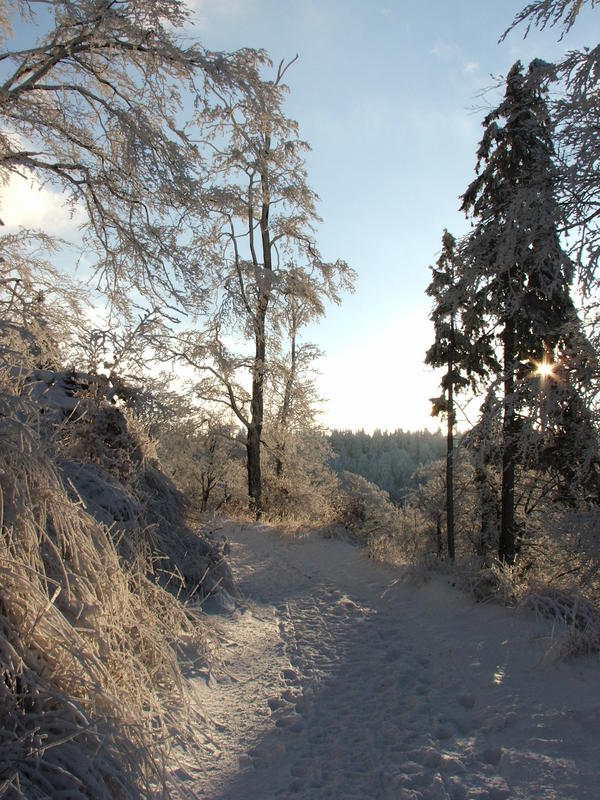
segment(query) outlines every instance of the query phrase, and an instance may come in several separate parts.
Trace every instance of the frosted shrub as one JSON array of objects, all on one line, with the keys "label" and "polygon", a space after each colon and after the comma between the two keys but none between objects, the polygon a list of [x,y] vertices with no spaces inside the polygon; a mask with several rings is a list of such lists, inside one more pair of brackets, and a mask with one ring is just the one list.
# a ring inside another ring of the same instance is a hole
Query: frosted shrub
[{"label": "frosted shrub", "polygon": [[404,531],[401,511],[389,500],[389,494],[361,476],[345,471],[342,475],[341,490],[339,501],[338,521],[353,538],[368,547],[370,555],[381,560],[397,563],[406,560],[406,542],[403,536]]},{"label": "frosted shrub", "polygon": [[118,553],[130,563],[144,564],[148,574],[173,590],[189,596],[199,590],[207,593],[219,582],[231,589],[231,576],[220,555],[184,521],[187,500],[163,472],[156,456],[154,445],[131,413],[114,403],[114,390],[107,379],[82,373],[35,370],[28,376],[24,390],[42,413],[40,433],[56,454],[56,464],[74,501],[82,499],[88,512],[98,521],[110,527],[113,539],[118,543]]},{"label": "frosted shrub", "polygon": [[328,466],[330,451],[328,443],[318,432],[307,430],[286,437],[284,454],[280,454],[280,468],[277,472],[277,460],[270,461],[264,470],[264,506],[267,519],[275,521],[284,521],[288,524],[297,524],[323,527],[331,523],[335,517],[335,498],[339,491],[339,481],[337,476]]},{"label": "frosted shrub", "polygon": [[200,512],[216,513],[229,504],[247,506],[247,480],[243,460],[243,445],[236,437],[232,426],[212,421],[188,419],[167,427],[157,438],[157,449],[161,461],[177,486],[189,499],[190,505]]},{"label": "frosted shrub", "polygon": [[3,372],[0,377],[0,657],[3,667],[0,696],[0,796],[53,797],[87,798],[150,797],[168,784],[167,766],[170,747],[178,741],[192,742],[200,729],[176,656],[180,642],[205,655],[211,646],[200,617],[148,578],[146,564],[133,562],[127,565],[120,559],[106,526],[92,517],[64,485],[52,441],[40,438],[39,406],[17,389],[13,377]]}]

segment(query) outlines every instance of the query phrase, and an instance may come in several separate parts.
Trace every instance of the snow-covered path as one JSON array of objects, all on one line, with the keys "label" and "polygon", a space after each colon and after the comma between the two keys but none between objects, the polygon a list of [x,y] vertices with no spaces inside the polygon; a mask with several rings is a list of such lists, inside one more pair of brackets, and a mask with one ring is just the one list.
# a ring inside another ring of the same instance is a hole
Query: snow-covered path
[{"label": "snow-covered path", "polygon": [[211,741],[212,757],[204,759],[203,772],[194,779],[193,795],[210,800],[266,800],[272,798],[335,798],[339,800],[412,800],[534,798],[559,800],[600,798],[600,662],[589,660],[557,664],[545,656],[551,645],[551,626],[545,621],[496,607],[473,605],[438,576],[418,587],[402,580],[402,574],[367,560],[364,552],[344,542],[312,536],[301,538],[280,536],[260,527],[226,529],[231,545],[231,561],[242,597],[235,607],[212,616],[224,639],[225,662],[206,678],[196,679],[198,698],[213,722]]}]

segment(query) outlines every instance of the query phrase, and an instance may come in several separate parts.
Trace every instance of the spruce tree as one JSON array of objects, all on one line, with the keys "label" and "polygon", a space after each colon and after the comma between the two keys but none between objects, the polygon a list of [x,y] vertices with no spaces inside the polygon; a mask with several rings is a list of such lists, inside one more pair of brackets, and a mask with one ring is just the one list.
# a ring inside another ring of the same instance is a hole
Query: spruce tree
[{"label": "spruce tree", "polygon": [[462,209],[473,216],[474,228],[467,241],[464,252],[469,264],[469,273],[465,280],[465,291],[469,299],[467,326],[473,336],[493,323],[496,327],[502,354],[501,376],[503,389],[501,523],[498,554],[501,562],[513,563],[517,546],[515,523],[515,470],[519,457],[519,436],[523,419],[528,413],[526,406],[526,378],[531,372],[531,361],[540,361],[563,341],[577,316],[569,292],[574,273],[573,265],[561,245],[559,234],[562,224],[561,211],[556,198],[558,180],[552,138],[552,126],[546,102],[548,81],[552,78],[552,67],[535,59],[525,73],[519,61],[508,72],[504,100],[484,120],[484,133],[477,155],[477,176],[463,196]]},{"label": "spruce tree", "polygon": [[442,251],[435,267],[431,267],[432,279],[426,291],[435,302],[430,318],[434,322],[435,341],[426,353],[425,362],[434,367],[445,367],[446,371],[441,380],[442,395],[432,399],[432,416],[446,415],[447,420],[446,479],[446,521],[448,556],[453,561],[455,557],[454,503],[454,430],[456,422],[455,403],[455,394],[475,385],[477,377],[482,377],[495,362],[488,336],[482,336],[475,341],[469,340],[462,327],[462,315],[464,308],[461,279],[462,275],[461,262],[455,237],[445,229],[442,239]]}]

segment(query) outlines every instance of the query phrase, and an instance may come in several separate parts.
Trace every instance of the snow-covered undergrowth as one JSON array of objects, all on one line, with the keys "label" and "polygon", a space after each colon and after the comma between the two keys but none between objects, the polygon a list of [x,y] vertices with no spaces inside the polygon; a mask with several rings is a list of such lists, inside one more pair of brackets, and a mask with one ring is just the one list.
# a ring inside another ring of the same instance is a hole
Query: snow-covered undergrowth
[{"label": "snow-covered undergrowth", "polygon": [[187,748],[202,735],[201,719],[180,672],[180,656],[184,647],[198,658],[206,657],[212,644],[199,613],[184,605],[171,588],[185,587],[183,563],[194,565],[186,578],[193,592],[207,573],[212,583],[229,578],[211,547],[186,527],[177,508],[176,495],[156,465],[148,464],[122,413],[102,399],[79,398],[64,373],[42,372],[21,380],[12,369],[0,372],[0,734],[0,797],[118,798],[163,795],[168,789],[167,763],[170,749],[179,742],[178,759],[182,766]]},{"label": "snow-covered undergrowth", "polygon": [[345,494],[340,522],[350,538],[368,549],[369,556],[388,565],[410,567],[417,576],[428,570],[448,575],[477,602],[491,602],[514,607],[523,607],[558,623],[562,635],[554,641],[553,651],[557,657],[568,657],[600,651],[600,516],[597,510],[579,511],[549,503],[523,523],[526,532],[514,567],[500,566],[489,551],[486,559],[490,565],[482,565],[482,557],[474,552],[472,541],[466,540],[461,529],[457,544],[457,562],[453,565],[436,551],[444,549],[442,524],[444,497],[440,494],[435,505],[440,521],[439,530],[425,507],[414,500],[400,508],[390,502],[387,494],[360,476],[345,472],[343,486]]},{"label": "snow-covered undergrowth", "polygon": [[[589,592],[571,575],[571,580],[563,582],[554,579],[552,573],[545,572],[539,567],[529,575],[520,562],[513,567],[500,567],[497,563],[486,569],[455,569],[456,581],[478,602],[495,602],[508,606],[524,608],[537,615],[557,622],[560,633],[554,639],[552,651],[555,658],[566,658],[600,652],[600,601],[596,591]],[[564,564],[566,559],[564,554],[559,563]]]}]

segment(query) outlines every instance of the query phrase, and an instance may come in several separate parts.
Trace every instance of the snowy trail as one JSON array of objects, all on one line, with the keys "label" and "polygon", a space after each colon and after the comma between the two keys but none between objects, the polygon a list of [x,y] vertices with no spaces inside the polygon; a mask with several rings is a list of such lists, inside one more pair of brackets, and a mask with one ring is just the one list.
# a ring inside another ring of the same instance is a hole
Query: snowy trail
[{"label": "snowy trail", "polygon": [[551,626],[547,622],[497,607],[473,605],[438,576],[422,586],[407,585],[401,574],[368,560],[363,551],[343,542],[312,536],[302,539],[280,536],[259,527],[226,529],[231,545],[231,561],[243,599],[235,607],[212,616],[225,641],[225,662],[208,677],[195,680],[199,701],[213,722],[211,752],[193,786],[193,795],[210,800],[266,800],[273,798],[360,800],[502,800],[508,798],[563,800],[600,797],[600,662],[589,660],[558,664],[545,657],[551,643]]}]

